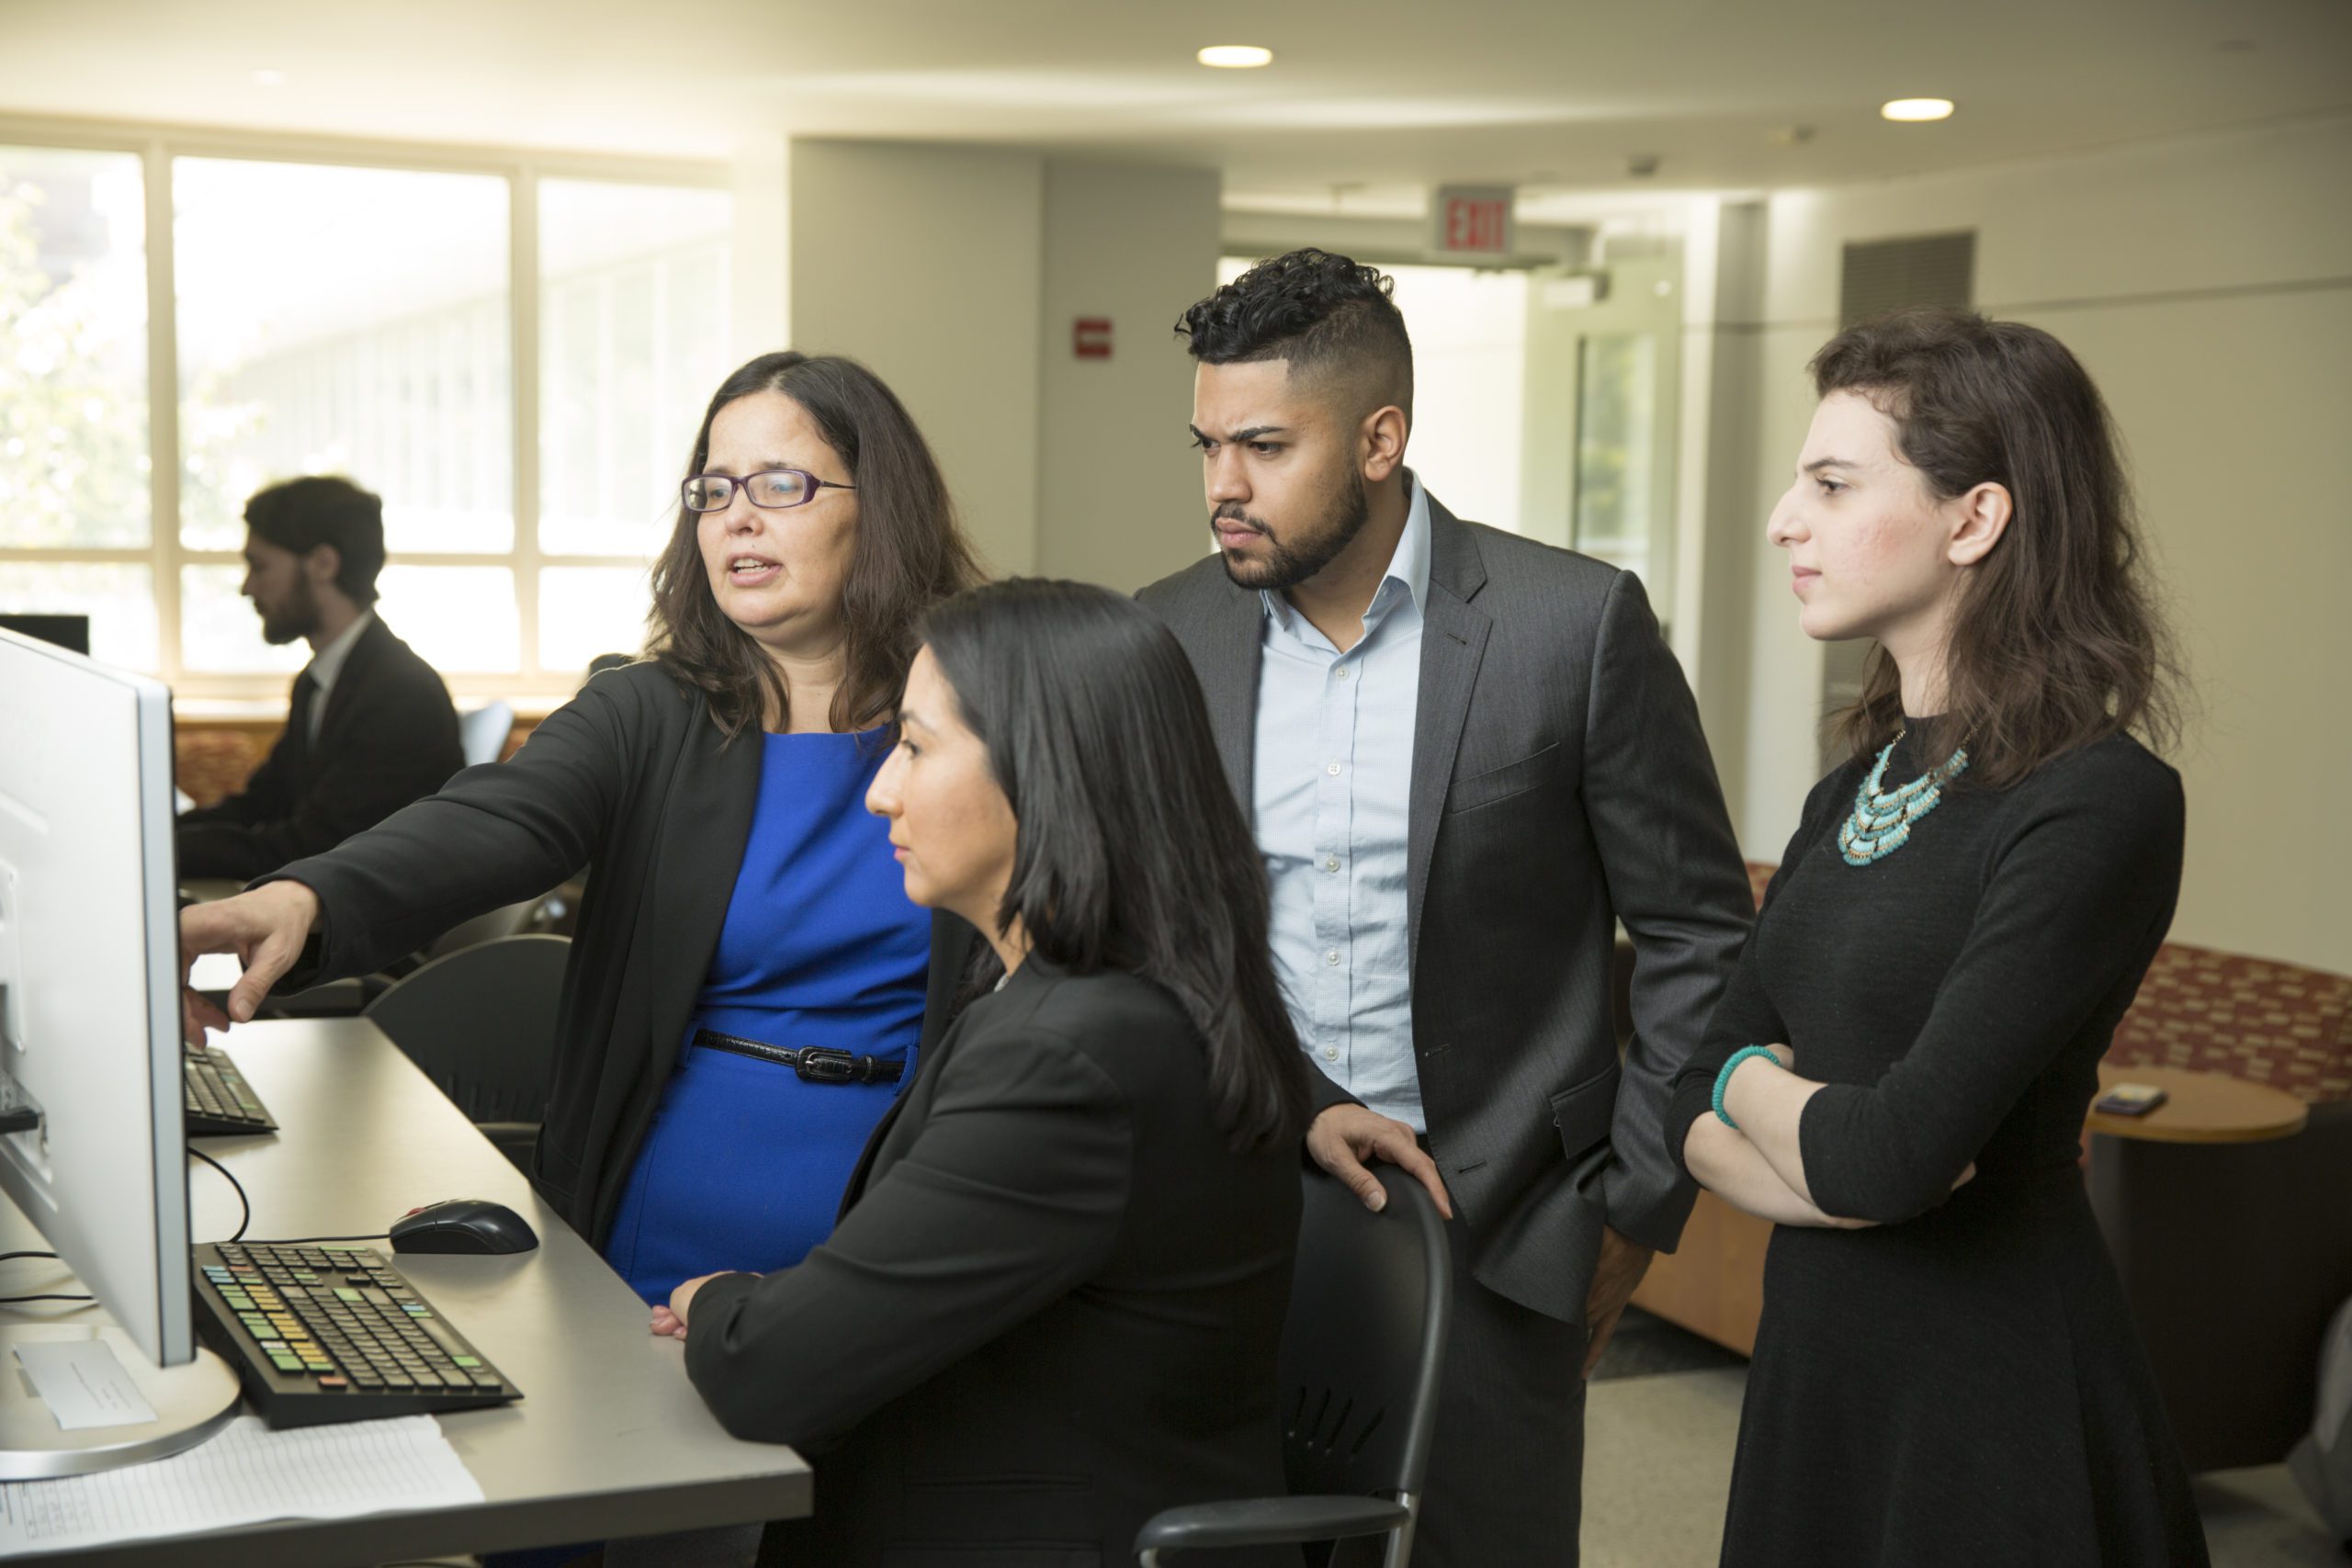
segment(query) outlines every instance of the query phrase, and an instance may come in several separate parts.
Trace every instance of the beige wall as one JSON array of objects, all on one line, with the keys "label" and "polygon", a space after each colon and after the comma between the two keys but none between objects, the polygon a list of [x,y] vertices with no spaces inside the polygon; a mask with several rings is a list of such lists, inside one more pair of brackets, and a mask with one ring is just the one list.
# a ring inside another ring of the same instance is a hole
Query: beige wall
[{"label": "beige wall", "polygon": [[1040,277],[1043,263],[1044,163],[1035,154],[933,146],[797,141],[789,148],[789,333],[797,349],[848,354],[865,362],[893,387],[928,435],[988,567],[1001,574],[1030,571],[1036,563]]},{"label": "beige wall", "polygon": [[[1036,570],[1132,591],[1197,559],[1208,547],[1199,462],[1184,434],[1191,409],[1192,362],[1170,328],[1185,307],[1215,287],[1219,230],[1219,180],[1215,172],[1054,160],[1046,164],[1037,464],[1039,501]],[[1073,322],[1082,316],[1113,321],[1113,357],[1080,360],[1073,352]]]},{"label": "beige wall", "polygon": [[788,256],[791,228],[789,144],[782,135],[745,136],[729,165],[734,203],[734,246],[729,278],[732,362],[738,364],[789,344]]},{"label": "beige wall", "polygon": [[[991,573],[1072,576],[1129,591],[1187,563],[1204,549],[1197,468],[1182,434],[1190,406],[1190,363],[1168,329],[1184,306],[1214,286],[1218,243],[1218,177],[1209,171],[1048,159],[1033,152],[800,140],[787,156],[789,341],[807,352],[843,352],[867,362],[900,394],[933,444],[965,518]],[[1075,359],[1071,321],[1080,314],[1114,320],[1114,356],[1108,361]]]},{"label": "beige wall", "polygon": [[1762,539],[1762,527],[1811,413],[1803,364],[1834,329],[1843,243],[1973,227],[1978,233],[1976,299],[1984,310],[2048,328],[2081,355],[2113,407],[2139,486],[2144,524],[2202,710],[2177,756],[2190,806],[2188,865],[2175,939],[2352,972],[2352,835],[2335,798],[2352,766],[2346,671],[2352,671],[2352,530],[2344,513],[2352,483],[2352,119],[2338,118],[1874,186],[1782,194],[1770,198],[1757,359],[1757,449],[1749,503],[1747,693],[1735,808],[1750,854],[1778,859],[1815,769],[1821,652],[1797,631],[1781,557]]},{"label": "beige wall", "polygon": [[1754,679],[1750,610],[1759,389],[1765,209],[1760,201],[1724,202],[1693,202],[1682,231],[1683,276],[1674,646],[1691,683],[1727,804],[1746,842],[1746,781],[1749,694]]}]

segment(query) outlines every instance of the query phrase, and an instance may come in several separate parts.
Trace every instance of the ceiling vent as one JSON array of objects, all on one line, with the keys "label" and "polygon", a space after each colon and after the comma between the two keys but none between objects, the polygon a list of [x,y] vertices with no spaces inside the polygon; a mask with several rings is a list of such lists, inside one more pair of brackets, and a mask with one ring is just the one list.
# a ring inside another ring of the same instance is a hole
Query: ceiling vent
[{"label": "ceiling vent", "polygon": [[1937,305],[1967,308],[1973,305],[1975,234],[1973,231],[1845,244],[1839,304],[1841,330],[1903,306]]}]

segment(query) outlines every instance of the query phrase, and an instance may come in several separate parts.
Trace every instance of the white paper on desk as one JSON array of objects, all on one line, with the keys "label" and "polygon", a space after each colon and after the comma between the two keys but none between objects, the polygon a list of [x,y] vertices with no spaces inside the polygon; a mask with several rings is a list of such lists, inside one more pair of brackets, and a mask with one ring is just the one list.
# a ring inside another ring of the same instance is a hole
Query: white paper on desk
[{"label": "white paper on desk", "polygon": [[92,1338],[80,1340],[25,1342],[16,1346],[16,1355],[39,1394],[63,1431],[153,1423],[158,1416],[105,1339]]},{"label": "white paper on desk", "polygon": [[346,1517],[379,1512],[444,1508],[483,1502],[485,1495],[430,1416],[413,1416],[272,1432],[256,1416],[240,1416],[197,1449],[153,1462],[56,1480],[0,1483],[0,1555],[93,1546],[241,1526],[286,1517]]}]

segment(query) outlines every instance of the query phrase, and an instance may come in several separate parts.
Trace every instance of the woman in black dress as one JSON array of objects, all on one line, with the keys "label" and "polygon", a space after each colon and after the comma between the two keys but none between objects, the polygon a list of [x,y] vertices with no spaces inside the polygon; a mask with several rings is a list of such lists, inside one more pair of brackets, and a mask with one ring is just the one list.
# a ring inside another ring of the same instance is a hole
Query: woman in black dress
[{"label": "woman in black dress", "polygon": [[1726,1521],[1724,1564],[2201,1565],[2208,1560],[2185,1469],[2083,1188],[2078,1143],[2099,1059],[2169,924],[2181,875],[2183,799],[2177,774],[2132,737],[2173,728],[2162,638],[2138,572],[2130,499],[2101,399],[2076,359],[2044,332],[1951,310],[1910,310],[1853,329],[1829,343],[1812,365],[1822,403],[1769,534],[1788,551],[1807,635],[1874,641],[1862,696],[1843,720],[1853,758],[1814,789],[1704,1050],[1678,1077],[1668,1145],[1698,1181],[1776,1224]]}]

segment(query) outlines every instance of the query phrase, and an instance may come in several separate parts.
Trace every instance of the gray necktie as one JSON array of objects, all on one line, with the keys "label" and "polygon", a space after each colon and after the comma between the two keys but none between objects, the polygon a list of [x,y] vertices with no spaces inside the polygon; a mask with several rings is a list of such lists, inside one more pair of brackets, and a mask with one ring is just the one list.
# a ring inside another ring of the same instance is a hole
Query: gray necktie
[{"label": "gray necktie", "polygon": [[306,750],[314,736],[313,709],[317,705],[318,682],[307,666],[297,677],[292,687],[289,707],[288,721]]}]

